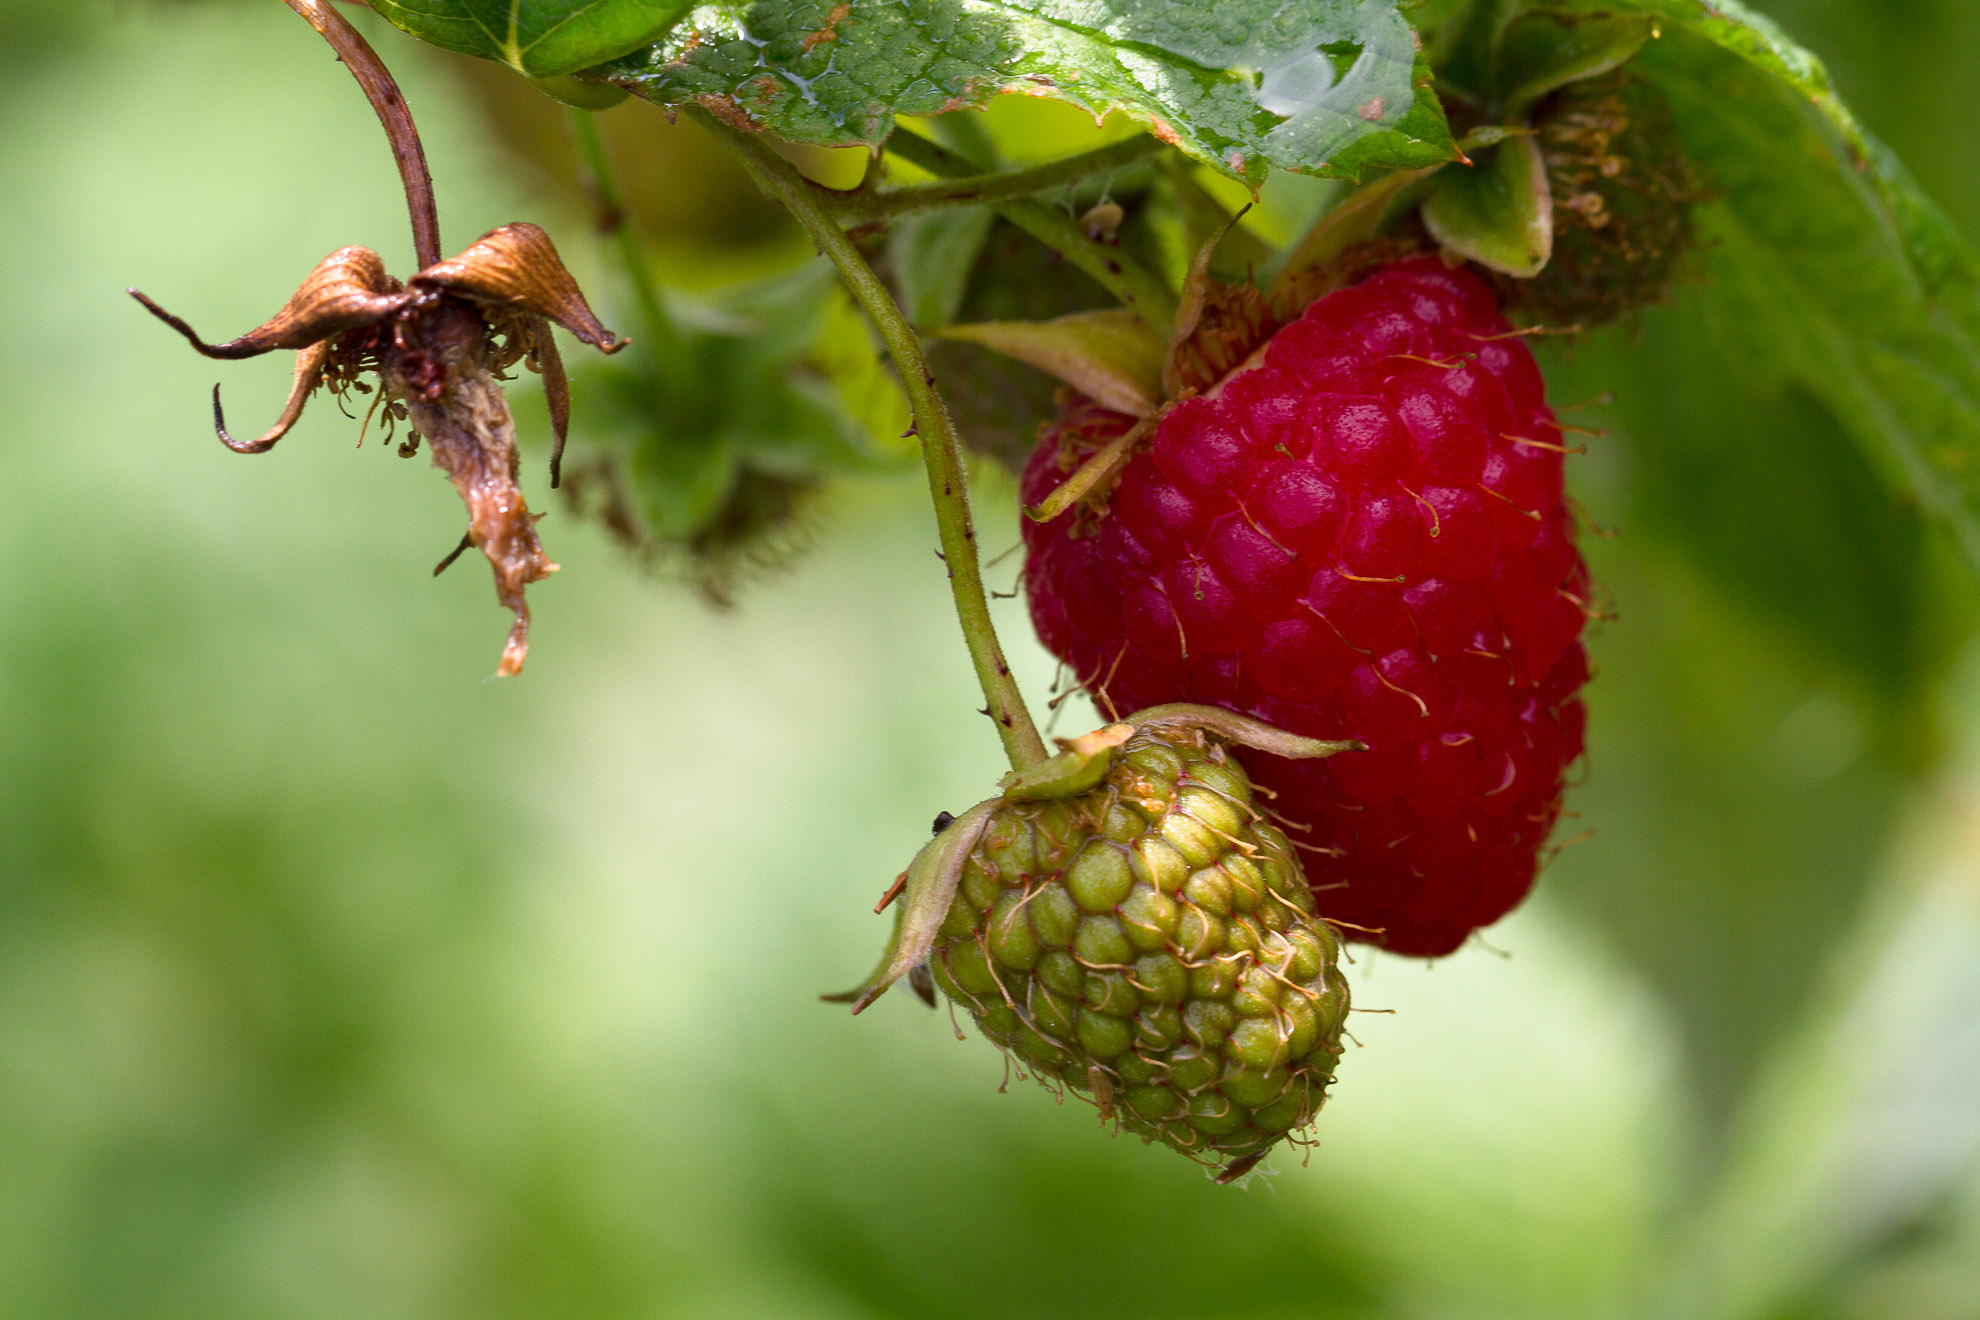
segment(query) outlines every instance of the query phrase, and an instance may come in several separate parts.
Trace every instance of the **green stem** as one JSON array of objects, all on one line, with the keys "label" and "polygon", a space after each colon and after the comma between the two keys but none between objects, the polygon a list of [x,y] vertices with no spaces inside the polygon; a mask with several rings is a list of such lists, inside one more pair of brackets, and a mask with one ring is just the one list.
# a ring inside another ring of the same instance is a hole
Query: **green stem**
[{"label": "green stem", "polygon": [[731,149],[763,192],[786,207],[837,269],[848,290],[875,324],[899,371],[920,440],[944,558],[963,635],[994,723],[1012,767],[1021,770],[1047,759],[1046,750],[998,642],[984,590],[963,469],[953,423],[929,371],[918,338],[890,294],[847,235],[833,219],[810,182],[757,136],[733,128],[697,107],[687,112]]},{"label": "green stem", "polygon": [[1075,184],[1090,176],[1132,166],[1162,151],[1165,145],[1151,136],[1143,135],[1029,168],[992,172],[875,192],[820,190],[840,220],[858,222],[964,205],[1005,201]]},{"label": "green stem", "polygon": [[654,364],[668,401],[682,401],[691,397],[695,384],[684,340],[664,306],[636,230],[625,222],[623,194],[592,111],[572,108],[568,111],[578,153],[599,205],[600,228],[614,240],[631,285],[649,355]]},{"label": "green stem", "polygon": [[[1089,236],[1074,218],[1055,208],[1026,196],[992,204],[998,214],[1039,240],[1101,284],[1151,329],[1166,339],[1176,311],[1176,296],[1167,284],[1115,246],[1100,243]],[[965,159],[905,129],[897,128],[885,143],[886,150],[944,179],[966,179],[976,171]]]}]

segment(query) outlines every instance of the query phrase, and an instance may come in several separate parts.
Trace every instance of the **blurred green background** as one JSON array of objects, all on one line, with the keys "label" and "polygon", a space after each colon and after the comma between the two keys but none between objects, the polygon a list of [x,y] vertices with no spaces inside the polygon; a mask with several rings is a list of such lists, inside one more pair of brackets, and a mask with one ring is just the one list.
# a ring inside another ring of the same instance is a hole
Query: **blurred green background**
[{"label": "blurred green background", "polygon": [[[1285,1153],[1238,1191],[1004,1077],[996,1053],[901,994],[855,1020],[815,999],[864,972],[885,933],[868,908],[941,810],[979,800],[999,770],[950,616],[916,472],[839,483],[811,513],[817,549],[723,614],[633,568],[595,527],[554,512],[543,535],[565,572],[536,589],[535,651],[521,679],[488,681],[505,623],[478,564],[427,577],[462,521],[445,481],[356,432],[324,399],[268,458],[229,455],[207,431],[207,389],[222,376],[244,427],[280,402],[285,363],[205,364],[124,298],[136,283],[217,338],[262,319],[326,250],[359,241],[408,262],[398,189],[370,113],[312,33],[273,0],[59,5],[0,2],[0,364],[10,505],[0,543],[0,1314],[25,1317],[1723,1317],[1727,1320],[1980,1317],[1980,656],[1969,639],[1975,589],[1807,397],[1751,397],[1679,305],[1549,362],[1561,402],[1620,389],[1576,488],[1607,537],[1589,549],[1619,616],[1596,634],[1591,751],[1566,850],[1523,911],[1439,965],[1359,954],[1352,1049],[1310,1161]],[[1966,0],[1766,0],[1970,233],[1980,233],[1972,80],[1980,61],[1980,12]],[[547,119],[361,14],[405,84],[433,153],[448,248],[516,218],[546,224],[610,317],[629,318]],[[807,253],[704,142],[636,103],[605,116],[615,149],[664,166],[632,199],[669,281],[692,286],[794,266]],[[986,474],[979,513],[993,552],[1016,540],[1010,484]],[[1005,633],[1035,701],[1052,673],[1011,605]],[[998,114],[1010,140],[1091,131],[1024,105]],[[547,173],[503,152],[532,138]]]}]

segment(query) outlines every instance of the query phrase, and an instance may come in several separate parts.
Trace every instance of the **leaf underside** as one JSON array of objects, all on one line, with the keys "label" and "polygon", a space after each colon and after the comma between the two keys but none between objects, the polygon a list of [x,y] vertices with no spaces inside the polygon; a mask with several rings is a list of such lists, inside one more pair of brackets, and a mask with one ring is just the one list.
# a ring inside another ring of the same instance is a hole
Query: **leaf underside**
[{"label": "leaf underside", "polygon": [[689,9],[688,0],[370,0],[371,7],[400,29],[445,49],[499,61],[535,79],[552,77],[609,60],[656,40]]},{"label": "leaf underside", "polygon": [[1213,6],[1176,0],[841,0],[760,0],[750,5],[702,4],[659,45],[615,61],[598,74],[661,105],[697,103],[737,123],[817,146],[879,146],[897,115],[928,115],[978,107],[1000,92],[1054,97],[1101,116],[1121,110],[1191,155],[1237,178],[1260,181],[1267,165],[1349,179],[1375,167],[1418,167],[1455,158],[1452,140],[1411,27],[1391,0],[1230,0]]}]

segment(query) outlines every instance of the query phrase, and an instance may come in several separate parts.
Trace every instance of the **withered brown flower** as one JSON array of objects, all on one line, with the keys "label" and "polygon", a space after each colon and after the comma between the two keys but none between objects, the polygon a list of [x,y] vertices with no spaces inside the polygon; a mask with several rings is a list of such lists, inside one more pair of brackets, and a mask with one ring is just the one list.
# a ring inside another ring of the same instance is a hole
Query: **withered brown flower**
[{"label": "withered brown flower", "polygon": [[436,465],[447,473],[469,509],[470,526],[459,547],[440,564],[436,574],[470,545],[480,548],[493,568],[499,600],[516,614],[497,673],[518,673],[528,649],[529,614],[523,588],[559,569],[543,551],[518,483],[519,465],[513,420],[500,384],[506,369],[520,361],[543,376],[556,440],[551,463],[552,486],[558,484],[569,413],[569,386],[549,323],[553,322],[607,354],[625,345],[597,320],[544,230],[530,223],[512,223],[489,232],[460,255],[428,265],[403,284],[388,274],[378,253],[356,245],[327,255],[273,319],[236,339],[213,345],[134,288],[131,295],[211,359],[244,359],[283,349],[298,352],[291,393],[275,425],[255,440],[239,440],[228,434],[216,384],[213,421],[220,440],[237,453],[265,453],[290,430],[315,390],[372,392],[360,378],[374,372],[388,420],[407,420],[412,431],[398,451],[409,458],[424,436]]}]

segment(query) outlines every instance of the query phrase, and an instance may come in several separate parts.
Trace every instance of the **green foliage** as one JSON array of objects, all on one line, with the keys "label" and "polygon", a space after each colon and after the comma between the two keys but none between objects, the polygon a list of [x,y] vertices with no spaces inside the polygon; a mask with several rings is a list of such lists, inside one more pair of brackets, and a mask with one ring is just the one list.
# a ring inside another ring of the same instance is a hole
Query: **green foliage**
[{"label": "green foliage", "polygon": [[[1696,213],[1697,243],[1668,305],[1553,355],[1547,375],[1562,403],[1613,392],[1615,406],[1573,420],[1614,428],[1612,439],[1592,441],[1601,475],[1589,497],[1602,521],[1641,543],[1625,576],[1606,545],[1593,558],[1625,629],[1640,640],[1605,664],[1596,692],[1593,774],[1580,802],[1599,819],[1610,793],[1636,797],[1635,819],[1672,832],[1654,868],[1635,864],[1645,840],[1630,832],[1591,854],[1571,849],[1554,879],[1661,988],[1680,1015],[1709,1106],[1722,1123],[1777,1032],[1800,1011],[1822,953],[1835,948],[1872,881],[1873,842],[1890,826],[1896,785],[1930,743],[1930,695],[1948,658],[1938,618],[1949,607],[1920,511],[1945,517],[1972,554],[1963,497],[1949,476],[1980,443],[1980,362],[1956,314],[1971,280],[1910,240],[1893,207],[1930,207],[1907,180],[1853,155],[1839,125],[1850,124],[1817,62],[1765,25],[1741,26],[1732,5],[1707,22],[1695,6],[1659,7],[1661,31],[1632,66],[1668,97],[1680,139],[1709,191]],[[1601,743],[1610,736],[1641,737],[1659,745],[1622,784],[1602,771]]]},{"label": "green foliage", "polygon": [[684,576],[714,602],[729,604],[741,582],[756,571],[781,566],[802,545],[805,505],[827,477],[886,468],[889,458],[875,436],[899,434],[906,415],[898,388],[880,372],[871,336],[822,259],[696,310],[674,349],[683,359],[669,375],[685,389],[663,380],[651,355],[638,350],[574,368],[572,389],[586,409],[565,464],[571,503],[601,519],[635,554],[655,568]]},{"label": "green foliage", "polygon": [[499,61],[532,78],[551,78],[606,61],[657,39],[689,9],[691,0],[371,0],[371,7],[404,31],[442,48]]},{"label": "green foliage", "polygon": [[899,114],[932,114],[972,108],[1005,91],[1057,97],[1098,115],[1121,110],[1223,172],[1257,182],[1268,165],[1353,179],[1368,169],[1423,166],[1455,155],[1415,37],[1396,5],[1385,0],[1233,0],[1210,10],[1184,0],[1080,5],[1067,0],[907,0],[900,4],[835,5],[828,0],[757,0],[748,6],[704,5],[655,48],[616,62],[603,72],[613,81],[660,104],[698,103],[796,141],[828,146],[878,145]]},{"label": "green foliage", "polygon": [[1761,378],[1798,380],[1833,412],[1890,480],[1950,526],[1969,562],[1980,565],[1980,259],[1890,153],[1861,127],[1835,94],[1824,64],[1743,5],[1692,0],[1638,0],[1637,6],[1663,20],[1662,38],[1646,47],[1641,65],[1673,105],[1685,148],[1722,201],[1701,213],[1714,295],[1726,299],[1725,322],[1744,328],[1730,347],[1735,371]]},{"label": "green foliage", "polygon": [[1496,89],[1503,98],[1509,114],[1516,117],[1548,93],[1577,80],[1590,78],[1616,68],[1633,56],[1649,36],[1650,23],[1640,15],[1625,14],[1590,16],[1574,23],[1563,23],[1546,14],[1530,14],[1508,26],[1500,44],[1500,86]]},{"label": "green foliage", "polygon": [[985,207],[966,207],[950,211],[905,217],[891,225],[885,261],[893,280],[896,296],[911,324],[924,329],[944,326],[956,320],[970,281],[997,217]]},{"label": "green foliage", "polygon": [[[1578,418],[1619,428],[1615,438],[1590,442],[1600,450],[1626,447],[1628,503],[1606,515],[1633,535],[1653,535],[1684,558],[1689,568],[1772,629],[1798,660],[1870,705],[1879,720],[1899,724],[1942,659],[1925,641],[1930,578],[1919,511],[1886,488],[1834,414],[1803,383],[1771,374],[1737,375],[1723,369],[1742,343],[1744,328],[1722,303],[1687,293],[1675,307],[1652,310],[1636,327],[1576,348],[1573,361],[1549,362],[1562,392],[1613,390],[1616,406]],[[1682,390],[1667,388],[1673,375],[1695,383]]]},{"label": "green foliage", "polygon": [[[919,289],[937,289],[948,279],[961,277],[962,296],[945,322],[1037,319],[1113,305],[1096,284],[1082,278],[1069,278],[1055,255],[1000,218],[990,228],[976,259],[938,272],[925,263],[927,250],[912,229],[897,249],[900,230],[890,241],[888,258],[892,279],[904,295]],[[974,452],[996,458],[1007,470],[1018,471],[1034,443],[1038,426],[1053,414],[1056,383],[1049,375],[995,352],[959,340],[930,336],[927,353],[963,443]],[[925,316],[941,308],[924,294],[910,304]],[[1143,214],[1139,206],[1129,213],[1131,225]]]},{"label": "green foliage", "polygon": [[[1417,14],[1443,75],[1491,109],[1507,89],[1522,100],[1579,64],[1600,69],[1641,35],[1635,14],[1649,18],[1651,37],[1631,66],[1652,81],[1672,104],[1683,149],[1720,203],[1702,212],[1703,299],[1715,302],[1731,369],[1766,382],[1797,381],[1846,427],[1893,487],[1905,491],[1951,528],[1969,562],[1980,571],[1980,258],[1886,148],[1864,129],[1837,94],[1824,63],[1739,0],[1474,0],[1468,4],[1433,4]],[[1468,255],[1506,270],[1519,217],[1502,206],[1497,227],[1482,223],[1477,197],[1493,195],[1488,182],[1445,171],[1426,214],[1433,224],[1498,241],[1457,244]]]}]

